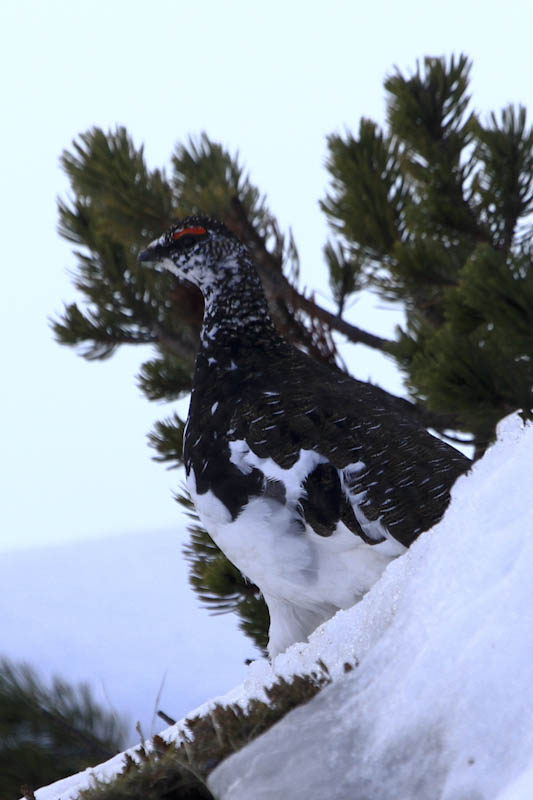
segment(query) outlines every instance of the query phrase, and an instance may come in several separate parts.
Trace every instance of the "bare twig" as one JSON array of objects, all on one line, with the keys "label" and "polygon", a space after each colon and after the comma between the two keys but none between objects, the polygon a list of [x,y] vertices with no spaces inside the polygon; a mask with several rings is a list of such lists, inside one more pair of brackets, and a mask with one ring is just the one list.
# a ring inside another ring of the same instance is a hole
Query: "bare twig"
[{"label": "bare twig", "polygon": [[176,724],[176,720],[171,717],[161,710],[157,710],[157,716],[158,716],[166,723],[170,726]]},{"label": "bare twig", "polygon": [[383,351],[387,351],[392,342],[355,326],[323,308],[312,299],[306,297],[298,292],[296,288],[292,286],[283,274],[282,269],[281,259],[271,254],[266,247],[266,243],[248,220],[245,209],[239,199],[235,197],[232,201],[232,217],[227,222],[229,227],[244,241],[250,246],[270,303],[275,305],[280,299],[296,310],[303,310],[312,318],[318,319],[332,329],[342,333],[350,342],[363,344]]}]

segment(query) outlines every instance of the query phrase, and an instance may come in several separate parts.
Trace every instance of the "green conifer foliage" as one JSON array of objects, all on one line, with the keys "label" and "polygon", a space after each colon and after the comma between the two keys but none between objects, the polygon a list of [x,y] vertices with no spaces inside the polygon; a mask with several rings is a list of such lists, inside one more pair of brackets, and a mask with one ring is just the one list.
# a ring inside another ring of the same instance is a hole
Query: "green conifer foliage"
[{"label": "green conifer foliage", "polygon": [[388,125],[385,133],[367,119],[361,122],[358,135],[330,136],[328,167],[332,176],[331,189],[322,205],[347,254],[345,270],[330,267],[331,280],[340,295],[356,274],[356,287],[371,288],[384,298],[401,302],[406,311],[406,326],[386,348],[404,370],[412,397],[436,413],[455,415],[454,429],[469,434],[479,456],[493,438],[497,421],[516,408],[529,415],[533,404],[533,270],[532,266],[533,130],[527,126],[525,108],[508,107],[484,123],[469,108],[468,84],[471,65],[465,56],[450,59],[426,58],[409,77],[397,71],[386,80]]},{"label": "green conifer foliage", "polygon": [[[199,211],[222,219],[250,248],[262,279],[275,323],[286,337],[318,359],[335,362],[337,357],[332,331],[393,356],[405,374],[412,402],[396,399],[402,410],[423,424],[451,437],[461,435],[480,455],[492,439],[497,421],[514,409],[531,410],[533,378],[533,290],[531,205],[533,201],[533,136],[523,108],[509,107],[483,121],[470,109],[468,58],[462,57],[424,59],[410,76],[397,71],[385,80],[388,120],[384,131],[372,120],[362,119],[357,132],[328,137],[330,189],[322,204],[334,234],[323,251],[338,314],[331,313],[297,289],[298,255],[291,235],[282,233],[263,196],[246,175],[238,159],[205,135],[177,146],[167,172],[147,167],[142,147],[136,147],[124,128],[108,133],[95,128],[81,135],[61,159],[71,184],[71,201],[59,203],[60,233],[76,246],[77,268],[75,283],[82,301],[68,305],[53,327],[59,342],[77,347],[87,359],[106,358],[121,344],[148,344],[154,353],[140,368],[139,385],[150,400],[174,400],[189,393],[204,304],[198,291],[165,275],[138,268],[137,252],[178,218]],[[224,557],[194,519],[187,555],[191,562],[191,583],[205,604],[216,611],[235,610],[243,626],[261,649],[266,641],[267,611],[259,594]],[[347,301],[364,288],[403,305],[407,322],[393,341],[361,329],[343,317]],[[176,414],[158,424],[149,437],[159,459],[173,467],[181,462],[183,423]]]},{"label": "green conifer foliage", "polygon": [[110,758],[124,748],[125,725],[113,715],[105,712],[96,704],[88,687],[84,685],[73,687],[56,677],[49,687],[43,683],[32,668],[25,664],[15,664],[5,659],[0,659],[0,796],[6,800],[15,800],[21,796],[23,786],[33,790]]}]

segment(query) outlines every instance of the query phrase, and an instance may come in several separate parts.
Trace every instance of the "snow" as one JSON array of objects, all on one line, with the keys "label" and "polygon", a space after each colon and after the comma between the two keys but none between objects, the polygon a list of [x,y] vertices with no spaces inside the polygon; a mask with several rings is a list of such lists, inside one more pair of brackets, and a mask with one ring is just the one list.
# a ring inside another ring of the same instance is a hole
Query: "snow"
[{"label": "snow", "polygon": [[[531,598],[533,567],[533,425],[523,426],[517,415],[500,423],[498,441],[468,475],[461,477],[453,489],[451,505],[442,521],[389,566],[376,586],[354,608],[341,612],[315,632],[307,644],[294,645],[270,666],[265,660],[253,663],[244,682],[224,699],[244,704],[279,676],[311,671],[319,658],[328,666],[334,681],[305,706],[296,709],[258,739],[222,763],[210,776],[209,786],[219,800],[292,798],[378,800],[531,800],[533,793],[533,605]],[[69,800],[91,776],[85,773],[36,792],[37,800]],[[179,735],[181,722],[164,733],[169,739]],[[353,671],[344,673],[344,662],[355,665]],[[108,777],[117,767],[117,761],[106,768]]]}]

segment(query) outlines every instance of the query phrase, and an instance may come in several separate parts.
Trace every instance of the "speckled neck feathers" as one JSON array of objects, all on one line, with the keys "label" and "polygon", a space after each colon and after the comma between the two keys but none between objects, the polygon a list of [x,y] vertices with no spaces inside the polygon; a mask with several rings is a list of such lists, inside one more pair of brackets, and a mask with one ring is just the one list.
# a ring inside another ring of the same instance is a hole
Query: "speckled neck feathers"
[{"label": "speckled neck feathers", "polygon": [[237,252],[230,254],[213,274],[212,282],[203,290],[205,306],[201,339],[202,347],[207,349],[220,348],[224,351],[233,339],[237,338],[251,347],[269,339],[278,338],[268,311],[267,302],[261,282],[247,251],[242,249]]}]

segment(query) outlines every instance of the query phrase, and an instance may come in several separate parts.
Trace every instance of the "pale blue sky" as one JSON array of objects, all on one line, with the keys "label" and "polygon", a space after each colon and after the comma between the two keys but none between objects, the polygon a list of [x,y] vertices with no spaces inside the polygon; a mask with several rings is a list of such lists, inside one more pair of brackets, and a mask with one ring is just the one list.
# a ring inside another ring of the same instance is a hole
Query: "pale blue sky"
[{"label": "pale blue sky", "polygon": [[[2,455],[0,483],[0,549],[107,534],[179,526],[177,509],[170,496],[179,476],[152,462],[144,434],[171,409],[147,403],[134,384],[141,353],[131,349],[104,363],[88,363],[53,341],[46,319],[74,297],[68,273],[76,260],[56,232],[56,197],[67,189],[57,157],[79,133],[94,125],[109,128],[124,123],[137,143],[144,142],[151,166],[167,164],[175,143],[203,130],[239,153],[284,227],[292,226],[302,259],[303,283],[326,292],[320,251],[328,230],[317,206],[327,187],[326,134],[356,125],[362,115],[384,120],[383,78],[397,65],[406,70],[423,56],[466,52],[474,61],[472,88],[475,107],[485,112],[513,101],[533,108],[531,49],[533,3],[517,0],[502,3],[468,1],[437,4],[412,0],[401,3],[285,0],[258,4],[243,0],[191,2],[110,0],[87,3],[51,1],[3,0],[0,8],[2,105],[2,203],[1,382]],[[398,379],[373,353],[357,347],[349,360],[354,373],[398,389]],[[350,309],[353,321],[378,333],[389,332],[397,317],[390,310],[374,311],[363,301]]]}]

